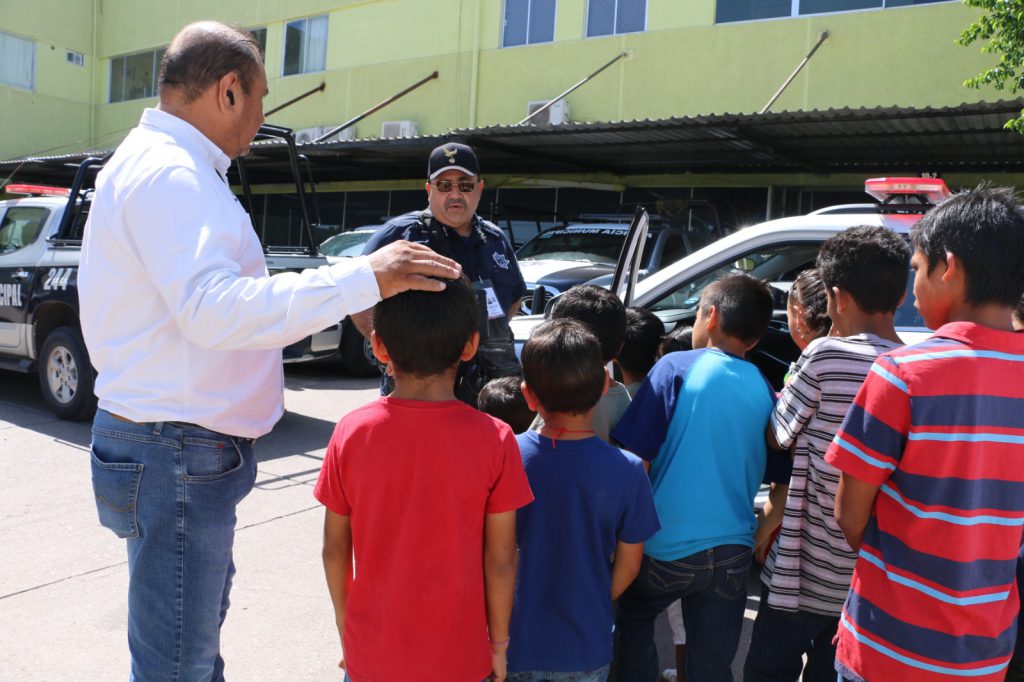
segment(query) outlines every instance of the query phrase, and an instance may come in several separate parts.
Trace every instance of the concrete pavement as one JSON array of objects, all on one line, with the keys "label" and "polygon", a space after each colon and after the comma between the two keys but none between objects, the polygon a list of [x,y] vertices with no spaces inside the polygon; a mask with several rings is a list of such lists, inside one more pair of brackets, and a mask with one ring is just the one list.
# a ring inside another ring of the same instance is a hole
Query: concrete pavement
[{"label": "concrete pavement", "polygon": [[[0,681],[69,680],[103,681],[128,679],[128,655],[125,635],[127,569],[123,542],[98,524],[91,488],[88,454],[89,424],[59,421],[45,408],[34,376],[0,372],[0,543]],[[331,362],[288,366],[286,396],[287,413],[271,434],[257,442],[259,473],[255,489],[239,507],[235,548],[236,576],[222,642],[228,679],[244,681],[334,681],[342,679],[336,667],[338,644],[319,558],[323,510],[311,495],[327,443],[338,417],[377,396],[376,381],[345,378]],[[665,622],[657,630],[664,668],[671,664],[671,647]],[[741,660],[750,636],[748,619],[737,662]],[[411,679],[415,679],[415,662],[410,661]]]}]

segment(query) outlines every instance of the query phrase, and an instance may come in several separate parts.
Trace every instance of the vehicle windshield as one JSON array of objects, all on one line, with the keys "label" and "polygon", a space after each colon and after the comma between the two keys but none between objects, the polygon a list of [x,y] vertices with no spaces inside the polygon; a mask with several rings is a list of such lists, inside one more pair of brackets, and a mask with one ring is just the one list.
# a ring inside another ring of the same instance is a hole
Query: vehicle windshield
[{"label": "vehicle windshield", "polygon": [[320,245],[319,250],[322,255],[337,257],[353,257],[361,255],[366,242],[373,236],[375,230],[357,230],[337,234],[327,239]]},{"label": "vehicle windshield", "polygon": [[[559,260],[576,260],[615,266],[621,253],[626,233],[625,227],[614,229],[596,226],[592,227],[579,226],[566,229],[548,231],[530,240],[517,251],[517,259],[521,261],[546,259]],[[644,256],[641,261],[646,264],[649,260],[654,243],[654,231],[648,233]]]}]

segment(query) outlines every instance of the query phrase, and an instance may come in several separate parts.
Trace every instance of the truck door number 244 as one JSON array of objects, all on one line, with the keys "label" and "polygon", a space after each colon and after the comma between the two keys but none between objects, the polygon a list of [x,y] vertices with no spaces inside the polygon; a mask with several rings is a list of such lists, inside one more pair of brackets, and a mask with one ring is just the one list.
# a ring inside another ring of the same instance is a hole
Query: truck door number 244
[{"label": "truck door number 244", "polygon": [[51,268],[46,275],[43,287],[44,290],[66,290],[68,285],[69,280],[75,268]]}]

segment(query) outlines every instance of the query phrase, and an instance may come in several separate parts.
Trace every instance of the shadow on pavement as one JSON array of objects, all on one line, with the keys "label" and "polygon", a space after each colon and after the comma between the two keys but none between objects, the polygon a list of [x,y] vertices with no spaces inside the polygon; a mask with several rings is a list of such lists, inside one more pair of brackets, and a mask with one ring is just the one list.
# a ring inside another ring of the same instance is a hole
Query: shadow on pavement
[{"label": "shadow on pavement", "polygon": [[37,375],[5,371],[0,371],[0,429],[13,427],[22,428],[50,437],[55,440],[86,451],[91,443],[91,422],[71,422],[59,419],[49,410],[41,395]]}]

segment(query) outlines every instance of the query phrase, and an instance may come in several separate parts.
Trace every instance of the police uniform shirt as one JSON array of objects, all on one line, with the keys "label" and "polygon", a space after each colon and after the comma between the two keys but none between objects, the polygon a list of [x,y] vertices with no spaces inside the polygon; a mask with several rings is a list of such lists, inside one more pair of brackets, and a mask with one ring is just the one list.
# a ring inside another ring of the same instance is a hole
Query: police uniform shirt
[{"label": "police uniform shirt", "polygon": [[384,225],[373,235],[364,248],[363,255],[369,254],[395,241],[405,240],[430,246],[430,230],[435,230],[442,235],[446,234],[450,253],[441,253],[461,263],[465,276],[473,282],[489,279],[503,311],[507,314],[512,305],[526,293],[526,286],[510,243],[504,234],[499,228],[475,215],[473,219],[473,228],[468,237],[463,237],[431,217],[429,227],[421,219],[422,211],[414,211],[395,218]]}]

